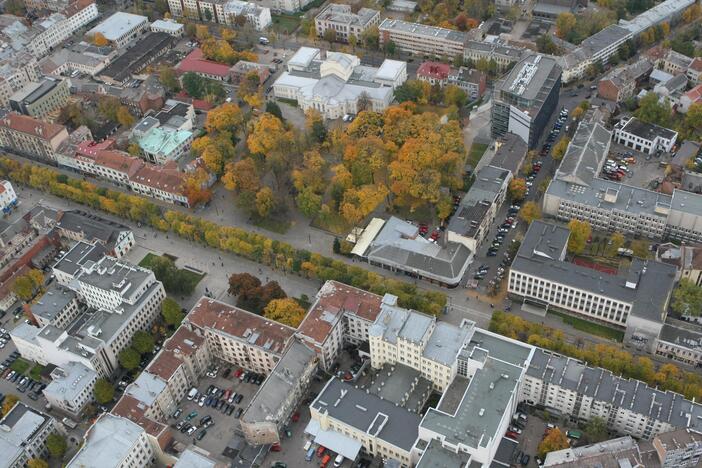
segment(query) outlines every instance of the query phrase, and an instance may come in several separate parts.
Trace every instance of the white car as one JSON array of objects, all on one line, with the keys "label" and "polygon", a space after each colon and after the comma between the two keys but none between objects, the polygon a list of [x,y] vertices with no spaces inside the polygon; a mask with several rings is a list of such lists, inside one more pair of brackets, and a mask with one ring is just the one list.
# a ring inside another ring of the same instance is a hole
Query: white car
[{"label": "white car", "polygon": [[192,426],[187,430],[187,434],[190,435],[191,435],[199,428],[196,426]]},{"label": "white car", "polygon": [[198,402],[198,405],[201,407],[203,407],[206,400],[206,396],[204,395],[202,396],[201,396]]}]

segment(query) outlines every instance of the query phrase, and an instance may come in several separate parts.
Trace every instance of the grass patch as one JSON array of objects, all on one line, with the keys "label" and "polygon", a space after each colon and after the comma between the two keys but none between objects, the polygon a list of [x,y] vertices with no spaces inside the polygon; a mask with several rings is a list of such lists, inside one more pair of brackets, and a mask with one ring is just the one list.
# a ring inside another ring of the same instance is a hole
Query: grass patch
[{"label": "grass patch", "polygon": [[431,104],[417,104],[417,109],[418,113],[423,113],[427,112],[434,113],[440,116],[446,115],[448,111],[448,107],[444,106],[440,106]]},{"label": "grass patch", "polygon": [[291,34],[295,32],[300,25],[301,21],[300,17],[296,16],[288,15],[272,15],[273,30],[279,33]]},{"label": "grass patch", "polygon": [[560,317],[564,323],[571,326],[577,330],[619,342],[623,342],[624,332],[607,326],[585,320],[557,311],[549,310],[547,313]]},{"label": "grass patch", "polygon": [[32,364],[28,361],[22,358],[19,358],[13,362],[10,367],[11,369],[20,374],[25,374],[29,369],[31,365]]},{"label": "grass patch", "polygon": [[152,266],[152,262],[157,258],[160,256],[151,253],[147,253],[145,257],[139,262],[138,266],[145,268],[149,268]]},{"label": "grass patch", "polygon": [[263,219],[258,219],[254,218],[252,221],[254,225],[275,233],[284,234],[288,231],[291,226],[290,221],[283,219],[273,219],[269,218]]},{"label": "grass patch", "polygon": [[474,142],[471,147],[469,153],[467,163],[468,164],[475,168],[487,149],[489,145],[488,144],[478,143]]},{"label": "grass patch", "polygon": [[318,218],[314,219],[311,223],[311,226],[341,236],[346,236],[351,228],[343,217],[338,213],[331,213],[324,222]]},{"label": "grass patch", "polygon": [[33,379],[37,381],[41,380],[41,374],[45,367],[39,364],[37,364],[33,366],[29,372],[29,376]]},{"label": "grass patch", "polygon": [[396,216],[403,219],[410,220],[416,222],[422,222],[432,224],[435,218],[435,214],[433,209],[430,205],[426,204],[417,208],[413,211],[411,211],[406,207],[399,207],[395,210],[396,212]]}]

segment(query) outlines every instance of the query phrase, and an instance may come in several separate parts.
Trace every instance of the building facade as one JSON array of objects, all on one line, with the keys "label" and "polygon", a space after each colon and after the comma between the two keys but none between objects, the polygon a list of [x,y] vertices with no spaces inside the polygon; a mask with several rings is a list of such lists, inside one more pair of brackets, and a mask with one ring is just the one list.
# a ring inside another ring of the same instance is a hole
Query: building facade
[{"label": "building facade", "polygon": [[51,382],[46,386],[42,392],[47,401],[53,408],[63,412],[77,419],[80,418],[81,413],[88,403],[93,402],[93,392],[95,384],[98,378],[98,374],[91,369],[78,362],[70,362],[62,367],[58,367],[53,370],[51,374]]},{"label": "building facade", "polygon": [[86,36],[94,38],[96,34],[100,34],[118,49],[123,48],[132,41],[144,34],[149,30],[149,22],[147,17],[139,15],[118,11],[103,21],[95,27],[86,33]]},{"label": "building facade", "polygon": [[0,120],[0,146],[17,153],[42,160],[52,161],[56,159],[56,154],[60,144],[68,138],[68,132],[65,126],[47,123],[30,117],[14,113],[6,113]]},{"label": "building facade", "polygon": [[3,213],[7,213],[11,211],[17,204],[17,197],[15,192],[9,180],[2,180],[0,183],[0,209]]},{"label": "building facade", "polygon": [[333,35],[336,41],[341,42],[348,43],[351,36],[355,37],[359,41],[363,33],[373,26],[377,26],[380,22],[380,11],[362,7],[358,12],[353,13],[350,5],[338,4],[328,4],[315,18],[315,27],[318,38],[325,38],[328,30],[334,31]]},{"label": "building facade", "polygon": [[380,46],[383,47],[392,42],[398,50],[417,55],[425,55],[452,59],[458,56],[463,56],[467,37],[463,32],[399,20],[387,18],[379,25],[379,35]]},{"label": "building facade", "polygon": [[614,138],[616,142],[624,145],[637,151],[649,154],[653,154],[659,151],[664,152],[671,152],[677,140],[678,133],[672,130],[642,121],[632,116],[630,119],[621,121],[615,127]]},{"label": "building facade", "polygon": [[27,84],[24,88],[11,96],[10,101],[10,108],[16,112],[38,118],[44,118],[49,114],[65,106],[70,95],[69,84],[67,80],[50,77],[44,77],[41,82]]}]

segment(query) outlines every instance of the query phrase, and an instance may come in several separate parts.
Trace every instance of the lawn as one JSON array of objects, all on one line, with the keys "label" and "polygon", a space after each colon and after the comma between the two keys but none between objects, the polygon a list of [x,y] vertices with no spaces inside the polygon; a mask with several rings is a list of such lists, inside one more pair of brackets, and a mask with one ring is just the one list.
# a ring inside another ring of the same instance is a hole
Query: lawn
[{"label": "lawn", "polygon": [[22,358],[19,358],[13,362],[10,367],[11,369],[20,374],[25,374],[29,369],[31,365],[32,364],[28,361]]},{"label": "lawn", "polygon": [[474,142],[471,147],[469,153],[467,163],[468,164],[475,168],[487,149],[489,145],[488,144],[478,143]]},{"label": "lawn", "polygon": [[258,219],[254,218],[252,221],[254,225],[275,233],[281,234],[285,234],[289,229],[291,225],[290,221],[283,219],[272,219],[274,218]]},{"label": "lawn", "polygon": [[29,376],[33,379],[37,381],[39,381],[41,377],[41,374],[45,367],[39,364],[35,364],[29,372]]},{"label": "lawn", "polygon": [[285,15],[272,15],[273,29],[276,32],[280,33],[291,34],[295,32],[298,28],[301,22],[301,18],[297,16]]},{"label": "lawn", "polygon": [[[202,279],[205,275],[204,273],[200,274],[187,269],[177,269],[177,274],[169,280],[164,281],[164,278],[156,278],[164,282],[164,285],[169,292],[173,291],[172,282],[182,282],[191,285],[193,289]],[[144,268],[151,269],[153,270],[152,265],[153,261],[160,256],[152,253],[147,253],[144,258],[140,261],[138,265]],[[176,257],[168,254],[164,254],[163,257],[167,258],[175,263]]]},{"label": "lawn", "polygon": [[560,317],[564,323],[571,326],[577,330],[619,342],[623,341],[624,332],[610,327],[585,320],[560,312],[549,310],[547,313]]},{"label": "lawn", "polygon": [[340,214],[336,213],[333,213],[328,216],[328,219],[323,223],[318,217],[312,221],[311,226],[327,231],[340,236],[345,236],[349,232],[351,228],[344,218]]},{"label": "lawn", "polygon": [[154,259],[158,258],[160,256],[151,253],[147,253],[147,255],[140,261],[138,265],[144,268],[150,268],[152,263]]}]

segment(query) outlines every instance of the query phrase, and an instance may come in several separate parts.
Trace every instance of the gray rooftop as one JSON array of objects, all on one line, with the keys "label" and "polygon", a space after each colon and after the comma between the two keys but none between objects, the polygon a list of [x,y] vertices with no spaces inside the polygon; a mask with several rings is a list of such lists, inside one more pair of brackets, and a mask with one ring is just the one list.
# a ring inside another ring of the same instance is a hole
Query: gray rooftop
[{"label": "gray rooftop", "polygon": [[461,444],[475,449],[489,446],[503,436],[497,432],[507,410],[511,411],[510,404],[516,398],[523,368],[496,359],[488,358],[482,368],[478,369],[471,380],[461,403],[454,414],[447,414],[433,408],[426,413],[421,423],[422,429],[443,435],[445,443],[456,445]]},{"label": "gray rooftop", "polygon": [[526,155],[528,150],[527,145],[521,137],[511,132],[508,132],[496,140],[496,151],[490,163],[491,166],[502,168],[508,170],[514,175],[518,174],[518,170]]},{"label": "gray rooftop", "polygon": [[100,467],[104,468],[121,466],[122,461],[128,456],[144,432],[140,426],[130,420],[107,413],[103,413],[86,433],[83,446],[68,464],[67,468],[77,468]]},{"label": "gray rooftop", "polygon": [[2,457],[0,457],[0,467],[5,468],[13,468],[17,466],[24,466],[24,464],[17,464],[17,460],[22,458],[23,453],[25,453],[25,445],[34,439],[37,432],[49,421],[49,417],[34,410],[22,402],[18,402],[5,417],[0,420],[0,449],[2,452]]},{"label": "gray rooftop", "polygon": [[635,117],[631,117],[622,128],[622,131],[629,133],[647,140],[652,141],[657,137],[661,137],[667,139],[673,139],[677,137],[677,132],[673,131],[673,130],[640,120]]},{"label": "gray rooftop", "polygon": [[466,453],[454,453],[442,447],[441,442],[433,438],[429,443],[415,468],[453,468],[464,467],[470,459],[470,455]]},{"label": "gray rooftop", "polygon": [[454,242],[446,242],[445,246],[433,243],[419,235],[418,227],[396,217],[390,217],[371,243],[368,249],[364,255],[371,261],[377,262],[416,273],[424,277],[433,279],[448,284],[454,284],[458,283],[467,269],[473,253],[464,245]]},{"label": "gray rooftop", "polygon": [[[502,336],[496,335],[488,331],[476,328],[466,348],[465,352],[472,356],[477,360],[485,360],[489,357],[498,360],[517,366],[525,366],[528,361],[533,349],[531,346]],[[482,359],[476,359],[477,354],[483,355]]]},{"label": "gray rooftop", "polygon": [[50,396],[57,400],[73,401],[88,387],[92,386],[93,382],[97,379],[97,373],[79,362],[69,362],[69,363],[53,370],[51,374],[52,380],[43,391],[45,395]]},{"label": "gray rooftop", "polygon": [[674,210],[699,216],[702,212],[702,194],[698,194],[677,189],[675,189],[671,200],[671,209]]},{"label": "gray rooftop", "polygon": [[34,316],[40,317],[47,321],[51,321],[70,303],[76,299],[76,293],[70,289],[55,282],[49,286],[44,294],[35,302],[31,304],[31,311]]},{"label": "gray rooftop", "polygon": [[409,451],[417,439],[420,416],[379,397],[356,388],[352,385],[332,377],[311,406],[322,413],[327,412],[329,416],[361,431],[376,437],[405,451]]},{"label": "gray rooftop", "polygon": [[10,98],[11,100],[21,102],[25,104],[32,104],[50,92],[64,81],[62,79],[50,77],[45,77],[40,80],[42,81],[27,84],[25,87],[13,94]]},{"label": "gray rooftop", "polygon": [[487,212],[500,195],[503,187],[510,174],[509,170],[491,165],[482,168],[476,173],[476,177],[468,192],[464,195],[456,211],[449,221],[449,230],[461,235],[473,236],[483,221]]},{"label": "gray rooftop", "polygon": [[114,41],[137,25],[146,22],[148,26],[148,18],[144,16],[118,11],[86,33],[87,37],[93,35],[99,32],[104,35],[107,40]]},{"label": "gray rooftop", "polygon": [[555,59],[549,56],[538,54],[532,54],[527,56],[514,66],[511,71],[496,84],[495,88],[502,92],[515,96],[521,101],[532,103],[527,106],[540,108],[554,83],[561,73],[560,67]]},{"label": "gray rooftop", "polygon": [[679,346],[688,348],[697,352],[702,352],[702,330],[696,330],[695,328],[687,326],[686,327],[678,326],[666,323],[663,327],[660,334],[659,339]]},{"label": "gray rooftop", "polygon": [[124,394],[132,396],[132,397],[148,406],[151,406],[166,388],[167,384],[163,379],[148,372],[142,372],[133,383],[126,388]]},{"label": "gray rooftop", "polygon": [[[631,304],[631,314],[662,323],[666,305],[674,286],[676,270],[674,266],[650,260],[634,259],[628,271],[621,271],[616,275],[611,275],[573,263],[563,261],[561,256],[557,256],[567,241],[560,233],[558,243],[553,240],[553,228],[547,223],[535,221],[530,226],[511,267],[515,271],[598,294]],[[636,287],[626,286],[633,281]],[[562,233],[564,228],[558,228],[558,232]]]},{"label": "gray rooftop", "polygon": [[609,151],[612,133],[602,125],[602,114],[597,108],[589,111],[579,124],[556,173],[556,178],[573,184],[585,186],[591,185],[592,179],[596,177]]},{"label": "gray rooftop", "polygon": [[418,343],[427,339],[435,325],[436,318],[396,306],[394,302],[394,296],[386,294],[381,305],[381,311],[373,324],[369,329],[369,336],[382,336],[383,340],[393,344],[397,343],[399,338],[413,343]]},{"label": "gray rooftop", "polygon": [[462,327],[460,328],[445,322],[437,322],[435,327],[423,352],[423,357],[446,366],[452,366],[456,361],[458,354],[468,338],[472,333],[472,327]]},{"label": "gray rooftop", "polygon": [[443,28],[416,23],[408,22],[395,19],[385,18],[379,27],[380,31],[388,30],[389,31],[399,31],[412,34],[421,37],[437,38],[465,45],[468,35],[462,32]]},{"label": "gray rooftop", "polygon": [[84,266],[79,276],[80,281],[103,290],[118,292],[125,301],[141,288],[144,284],[154,273],[150,270],[118,260],[111,256],[105,255],[95,263]]},{"label": "gray rooftop", "polygon": [[581,48],[587,50],[590,54],[594,54],[610,46],[614,43],[630,36],[630,32],[624,28],[616,25],[611,25],[607,27],[589,37],[581,42]]},{"label": "gray rooftop", "polygon": [[76,275],[80,271],[81,266],[89,262],[96,262],[105,255],[105,248],[98,244],[93,245],[82,241],[77,243],[65,254],[60,258],[53,268],[63,272],[72,276]]},{"label": "gray rooftop", "polygon": [[251,400],[241,418],[245,422],[249,423],[273,420],[277,423],[279,418],[283,418],[288,416],[279,413],[281,407],[300,380],[310,364],[316,357],[315,352],[298,340],[294,339],[272,371]]},{"label": "gray rooftop", "polygon": [[338,4],[328,4],[315,18],[316,20],[329,21],[365,28],[371,20],[379,14],[379,11],[368,8],[360,8],[357,13],[353,13],[350,5]]},{"label": "gray rooftop", "polygon": [[173,466],[173,468],[213,468],[224,467],[225,464],[218,462],[201,452],[203,450],[198,447],[193,446],[188,448],[182,452],[178,460]]}]

